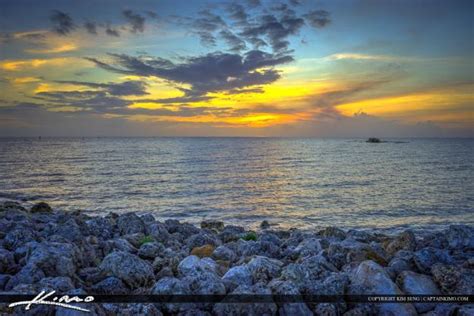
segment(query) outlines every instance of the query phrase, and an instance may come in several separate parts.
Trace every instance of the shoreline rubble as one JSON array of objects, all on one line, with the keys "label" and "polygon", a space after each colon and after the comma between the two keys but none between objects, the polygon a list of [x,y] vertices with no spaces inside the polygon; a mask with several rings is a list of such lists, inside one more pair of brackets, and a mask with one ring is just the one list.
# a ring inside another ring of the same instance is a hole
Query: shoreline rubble
[{"label": "shoreline rubble", "polygon": [[[328,227],[313,230],[281,229],[265,222],[260,230],[250,231],[242,227],[211,220],[202,221],[200,228],[177,220],[157,221],[151,214],[139,215],[133,212],[122,214],[109,213],[103,216],[91,216],[81,212],[54,211],[47,203],[39,203],[28,209],[16,202],[2,202],[0,206],[0,291],[4,294],[36,294],[43,290],[55,290],[59,293],[92,295],[96,294],[219,295],[238,294],[271,295],[420,295],[474,295],[474,227],[466,225],[451,225],[443,231],[420,235],[409,229],[393,236],[374,231]],[[394,303],[277,303],[244,304],[228,303],[191,303],[89,304],[96,315],[336,315],[472,315],[474,308],[472,304],[445,303],[441,304],[429,303],[400,304]],[[38,305],[29,310],[33,315],[69,315],[70,310]],[[0,313],[23,314],[19,307],[12,310],[0,303]]]}]

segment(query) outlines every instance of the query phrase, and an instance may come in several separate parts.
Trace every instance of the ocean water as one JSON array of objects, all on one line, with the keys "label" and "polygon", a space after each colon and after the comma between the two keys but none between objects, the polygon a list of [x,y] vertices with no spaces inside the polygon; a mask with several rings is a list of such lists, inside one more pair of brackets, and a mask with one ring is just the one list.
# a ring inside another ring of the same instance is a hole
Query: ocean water
[{"label": "ocean water", "polygon": [[76,138],[10,139],[0,139],[0,198],[27,202],[45,201],[57,208],[68,210],[81,210],[95,214],[111,211],[119,213],[128,211],[151,212],[160,219],[173,218],[197,223],[203,219],[219,219],[229,223],[254,227],[264,219],[284,227],[296,227],[305,228],[336,225],[343,227],[381,228],[394,227],[434,228],[453,223],[474,224],[474,139],[392,139],[385,143],[370,144],[361,139],[299,139],[253,138]]}]

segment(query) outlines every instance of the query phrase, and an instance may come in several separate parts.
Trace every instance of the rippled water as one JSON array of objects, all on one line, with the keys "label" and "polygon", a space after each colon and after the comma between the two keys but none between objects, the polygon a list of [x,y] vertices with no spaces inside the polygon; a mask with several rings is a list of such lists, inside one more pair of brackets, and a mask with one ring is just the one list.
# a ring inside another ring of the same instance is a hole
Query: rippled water
[{"label": "rippled water", "polygon": [[194,223],[205,218],[221,219],[227,222],[254,225],[264,219],[288,226],[338,225],[348,227],[426,226],[451,223],[474,223],[474,139],[426,139],[392,140],[386,143],[370,144],[360,139],[323,140],[319,139],[229,138],[97,138],[75,139],[45,138],[40,139],[0,139],[0,198],[15,199],[31,202],[44,200],[57,207],[70,210],[80,209],[96,213],[107,211],[123,212],[128,211],[153,212],[157,217],[185,219]]}]

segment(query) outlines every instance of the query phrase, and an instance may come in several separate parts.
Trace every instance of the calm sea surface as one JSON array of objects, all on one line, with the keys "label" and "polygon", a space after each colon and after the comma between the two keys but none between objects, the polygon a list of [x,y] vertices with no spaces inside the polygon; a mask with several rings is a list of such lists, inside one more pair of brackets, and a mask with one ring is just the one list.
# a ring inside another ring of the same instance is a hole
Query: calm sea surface
[{"label": "calm sea surface", "polygon": [[173,218],[196,222],[205,218],[220,219],[230,223],[253,226],[266,219],[283,227],[303,227],[337,225],[345,227],[429,227],[453,223],[474,224],[474,139],[398,139],[378,144],[370,144],[361,139],[341,139],[333,140],[311,139],[239,138],[94,138],[78,139],[44,138],[40,139],[0,139],[0,198],[33,202],[43,200],[58,208],[70,210],[80,209],[96,214],[106,211],[123,212],[131,211],[152,212],[159,218]]}]

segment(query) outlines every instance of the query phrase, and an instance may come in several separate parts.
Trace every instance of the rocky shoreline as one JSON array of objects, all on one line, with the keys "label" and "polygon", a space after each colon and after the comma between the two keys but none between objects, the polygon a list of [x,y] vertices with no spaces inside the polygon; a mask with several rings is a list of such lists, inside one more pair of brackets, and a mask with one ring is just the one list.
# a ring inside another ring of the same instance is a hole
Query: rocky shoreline
[{"label": "rocky shoreline", "polygon": [[[251,231],[217,221],[203,221],[200,228],[174,220],[158,221],[150,214],[139,216],[133,212],[119,215],[113,213],[95,217],[79,212],[65,212],[52,210],[47,203],[39,203],[28,209],[15,202],[0,203],[0,289],[2,293],[36,294],[43,290],[55,290],[59,293],[79,295],[86,294],[210,294],[337,295],[370,294],[407,295],[474,294],[474,226],[454,225],[443,231],[420,235],[408,230],[394,236],[373,232],[327,227],[311,231],[281,230],[264,222],[259,230]],[[96,315],[404,315],[474,315],[473,304],[449,303],[380,304],[368,303],[278,303],[240,303],[129,304],[84,304]],[[0,304],[0,314],[57,315],[80,315],[84,313],[62,308],[37,305],[27,312],[22,308],[11,309],[5,304]]]}]

